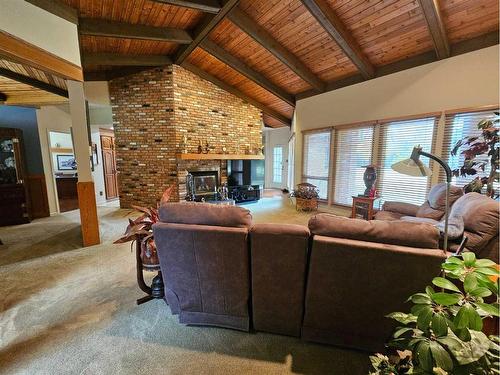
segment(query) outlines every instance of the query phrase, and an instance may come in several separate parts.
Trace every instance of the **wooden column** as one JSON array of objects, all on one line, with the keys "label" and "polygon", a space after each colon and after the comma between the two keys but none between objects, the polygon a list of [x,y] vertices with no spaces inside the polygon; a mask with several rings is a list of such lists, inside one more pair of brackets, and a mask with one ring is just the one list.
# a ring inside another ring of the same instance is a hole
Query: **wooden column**
[{"label": "wooden column", "polygon": [[85,246],[92,246],[100,243],[100,238],[96,204],[95,192],[90,163],[90,156],[89,135],[87,125],[87,115],[83,84],[82,82],[72,81],[67,81],[72,122],[72,131],[74,152],[78,167],[78,181],[77,186],[83,244]]}]

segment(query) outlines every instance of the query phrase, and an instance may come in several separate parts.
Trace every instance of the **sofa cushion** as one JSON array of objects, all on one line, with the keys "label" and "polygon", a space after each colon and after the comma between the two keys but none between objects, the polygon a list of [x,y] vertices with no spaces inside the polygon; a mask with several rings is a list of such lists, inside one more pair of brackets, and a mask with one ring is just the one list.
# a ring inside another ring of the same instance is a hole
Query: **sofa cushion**
[{"label": "sofa cushion", "polygon": [[410,203],[400,202],[386,201],[383,206],[383,210],[385,211],[389,211],[401,214],[401,216],[406,215],[412,216],[416,216],[416,214],[419,208],[419,206]]},{"label": "sofa cushion", "polygon": [[249,210],[236,206],[209,204],[210,203],[181,202],[179,203],[167,203],[160,206],[159,211],[159,218],[161,222],[170,223],[187,224],[204,225],[230,227],[250,228],[252,224],[252,217]]},{"label": "sofa cushion", "polygon": [[353,219],[327,214],[319,214],[312,217],[309,221],[309,228],[312,234],[333,237],[343,238],[373,242],[421,248],[439,248],[439,230],[430,224],[424,223],[414,223],[402,221],[383,221],[377,220],[367,221],[359,219]]},{"label": "sofa cushion", "polygon": [[[446,183],[440,183],[435,185],[430,189],[427,200],[431,208],[435,210],[439,210],[444,212],[445,208],[446,192]],[[455,186],[450,186],[450,192],[449,203],[451,207],[455,201],[464,195],[462,188]]]},{"label": "sofa cushion", "polygon": [[385,211],[384,210],[376,212],[375,217],[374,215],[375,220],[392,221],[399,220],[406,214],[390,211]]},{"label": "sofa cushion", "polygon": [[457,200],[453,206],[450,213],[450,217],[457,216],[462,217],[464,224],[465,234],[468,238],[466,248],[478,254],[486,244],[493,238],[499,235],[499,202],[475,192],[466,194]]},{"label": "sofa cushion", "polygon": [[416,214],[416,217],[421,218],[425,218],[435,220],[439,220],[442,218],[444,214],[444,210],[437,209],[433,209],[430,205],[428,201],[425,202],[425,203],[420,206]]}]

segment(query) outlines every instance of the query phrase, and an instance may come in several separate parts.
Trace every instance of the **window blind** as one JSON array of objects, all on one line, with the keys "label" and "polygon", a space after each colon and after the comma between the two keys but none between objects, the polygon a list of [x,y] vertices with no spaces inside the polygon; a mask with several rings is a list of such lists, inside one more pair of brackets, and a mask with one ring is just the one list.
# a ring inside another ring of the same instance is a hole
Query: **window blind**
[{"label": "window blind", "polygon": [[328,179],[329,171],[330,149],[330,143],[331,131],[329,131],[309,133],[304,134],[303,177],[303,181],[310,183],[318,187],[319,191],[319,197],[322,199],[328,199]]},{"label": "window blind", "polygon": [[363,175],[365,170],[364,166],[371,164],[372,157],[374,126],[369,126],[365,127],[360,127],[349,129],[342,129],[337,131],[336,136],[336,155],[334,193],[334,203],[352,205],[352,196],[364,193],[366,187],[364,186]]},{"label": "window blind", "polygon": [[[451,152],[457,141],[469,136],[474,136],[481,137],[481,130],[477,128],[477,124],[484,119],[494,119],[495,115],[493,110],[489,111],[484,111],[464,113],[449,114],[445,116],[445,127],[443,145],[443,158],[448,164],[452,170],[462,167],[465,158],[460,152],[468,146],[464,146],[460,148],[456,155],[451,155]],[[452,184],[458,186],[463,187],[477,177],[486,177],[489,175],[491,168],[488,162],[489,157],[485,155],[477,158],[477,160],[486,161],[487,165],[484,172],[480,171],[477,175],[472,176],[458,177],[453,177]],[[444,171],[440,171],[440,181],[446,180]],[[498,189],[498,183],[494,185]]]},{"label": "window blind", "polygon": [[[433,141],[434,130],[436,122],[436,117],[430,117],[426,118],[391,122],[381,125],[381,135],[378,141],[379,151],[379,173],[377,186],[382,199],[382,201],[399,201],[421,205],[425,200],[429,186],[429,177],[414,177],[401,174],[392,170],[391,165],[396,162],[410,157],[412,150],[415,145],[420,145],[424,151],[431,152]],[[429,159],[422,157],[422,162],[429,167]]]}]

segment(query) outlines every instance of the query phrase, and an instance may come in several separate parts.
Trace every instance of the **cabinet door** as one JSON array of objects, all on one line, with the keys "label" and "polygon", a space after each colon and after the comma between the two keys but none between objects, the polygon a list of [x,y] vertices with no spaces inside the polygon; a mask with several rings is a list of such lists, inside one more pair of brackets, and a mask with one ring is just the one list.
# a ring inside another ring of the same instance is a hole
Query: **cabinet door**
[{"label": "cabinet door", "polygon": [[114,141],[113,137],[107,136],[101,136],[102,157],[103,163],[106,197],[108,199],[110,199],[118,197],[117,181],[116,166],[114,145]]}]

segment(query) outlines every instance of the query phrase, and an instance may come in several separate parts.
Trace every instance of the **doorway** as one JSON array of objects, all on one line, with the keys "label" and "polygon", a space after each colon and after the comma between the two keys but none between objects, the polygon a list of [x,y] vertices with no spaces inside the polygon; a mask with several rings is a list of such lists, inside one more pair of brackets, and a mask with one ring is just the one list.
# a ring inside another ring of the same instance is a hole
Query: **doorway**
[{"label": "doorway", "polygon": [[105,187],[105,195],[107,200],[110,200],[118,198],[118,188],[116,164],[115,141],[114,132],[110,130],[106,129],[100,129],[100,136],[102,152],[103,168],[104,179]]},{"label": "doorway", "polygon": [[275,145],[272,150],[272,187],[281,189],[283,186],[283,145]]}]

